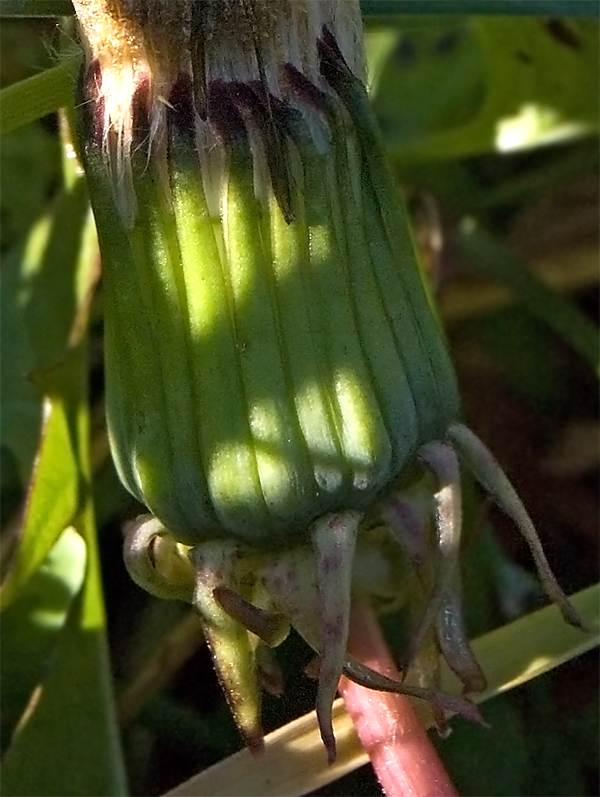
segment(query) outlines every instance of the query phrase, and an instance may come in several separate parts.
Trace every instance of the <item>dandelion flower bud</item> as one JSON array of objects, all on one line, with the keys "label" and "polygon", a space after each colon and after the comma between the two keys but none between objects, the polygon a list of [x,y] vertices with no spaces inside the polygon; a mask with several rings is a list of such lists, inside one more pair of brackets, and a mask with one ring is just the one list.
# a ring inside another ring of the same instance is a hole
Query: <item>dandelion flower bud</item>
[{"label": "dandelion flower bud", "polygon": [[[468,685],[480,686],[482,678],[463,634],[456,580],[460,521],[460,484],[455,448],[479,471],[482,447],[461,425],[457,385],[445,343],[415,256],[406,216],[388,171],[366,93],[361,21],[357,0],[152,0],[73,0],[88,51],[80,89],[80,134],[102,253],[104,276],[107,415],[112,451],[122,481],[155,517],[132,528],[128,542],[128,565],[135,578],[157,594],[169,594],[167,552],[179,557],[171,571],[185,579],[181,546],[190,546],[190,586],[177,582],[174,596],[188,595],[201,614],[216,663],[242,731],[251,745],[259,744],[258,691],[259,645],[278,645],[292,623],[320,656],[318,713],[324,740],[332,758],[331,706],[341,671],[358,672],[345,661],[352,591],[398,598],[411,558],[406,549],[399,479],[434,473],[435,534],[428,551],[432,584],[409,657],[413,661],[427,644],[438,646]],[[497,491],[499,468],[486,461],[484,482],[526,531],[552,595],[570,610],[548,570],[534,533],[505,484]],[[141,549],[160,536],[161,572]],[[359,677],[382,689],[382,680],[361,672]]]}]

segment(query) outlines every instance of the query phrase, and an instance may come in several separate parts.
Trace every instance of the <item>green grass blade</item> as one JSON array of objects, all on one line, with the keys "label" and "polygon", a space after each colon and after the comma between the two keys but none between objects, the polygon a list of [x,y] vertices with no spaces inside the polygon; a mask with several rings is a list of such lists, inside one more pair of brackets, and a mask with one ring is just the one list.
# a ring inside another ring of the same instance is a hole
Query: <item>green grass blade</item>
[{"label": "green grass blade", "polygon": [[[33,233],[35,246],[28,247],[20,263],[20,273],[12,285],[14,302],[19,305],[19,315],[24,325],[23,335],[28,345],[28,361],[22,362],[20,371],[15,367],[13,374],[24,386],[35,385],[44,401],[42,432],[33,476],[31,480],[19,545],[13,565],[2,588],[1,603],[3,607],[12,601],[20,589],[41,564],[66,526],[72,522],[80,501],[80,478],[75,445],[74,414],[82,399],[82,391],[85,384],[85,354],[79,341],[87,315],[91,293],[98,275],[94,224],[89,213],[85,184],[80,180],[60,198],[42,236]],[[26,423],[30,413],[17,412],[9,405],[6,411],[12,414],[12,424]],[[17,399],[30,398],[29,393],[20,393],[12,387]],[[19,436],[9,435],[5,444]]]},{"label": "green grass blade", "polygon": [[3,759],[2,770],[2,793],[6,796],[46,795],[50,797],[68,794],[86,796],[123,797],[127,792],[114,708],[110,670],[105,634],[99,563],[95,547],[93,517],[88,511],[79,526],[85,535],[88,548],[88,568],[83,590],[75,600],[60,642],[57,656],[48,678],[43,684],[39,700]]},{"label": "green grass blade", "polygon": [[[106,635],[106,623],[93,503],[90,461],[90,410],[87,392],[88,358],[88,343],[82,324],[87,319],[88,303],[79,307],[79,342],[65,362],[68,378],[62,377],[57,384],[69,430],[63,435],[62,446],[69,445],[75,473],[69,473],[65,484],[55,490],[54,499],[67,488],[77,497],[74,526],[86,543],[87,565],[83,587],[73,603],[46,680],[41,683],[35,700],[31,701],[3,761],[2,770],[2,791],[4,795],[71,795],[116,797],[128,794],[116,715]],[[39,556],[39,536],[50,536],[42,518],[35,529],[37,536],[27,527],[27,543]],[[82,281],[90,290],[94,283],[94,269],[89,267],[90,257],[78,259]],[[31,571],[33,556],[24,557],[22,546],[19,561]],[[17,580],[13,592],[17,593],[23,579]],[[59,524],[56,520],[51,526],[51,532]],[[54,451],[54,465],[60,452]]]},{"label": "green grass blade", "polygon": [[2,654],[2,666],[0,670],[0,711],[2,751],[7,749],[14,732],[34,695],[37,685],[46,677],[49,663],[53,658],[74,597],[80,592],[84,578],[86,558],[85,543],[73,527],[67,527],[42,565],[20,593],[18,599],[3,613],[0,625],[0,642]]},{"label": "green grass blade", "polygon": [[[88,342],[83,335],[78,345],[66,362],[68,383],[63,376],[59,381],[61,408],[68,419],[68,429],[62,433],[62,446],[53,453],[54,466],[68,444],[73,462],[63,484],[57,487],[51,497],[55,500],[66,490],[77,499],[74,526],[86,542],[87,566],[83,587],[72,606],[47,678],[29,707],[3,760],[2,771],[2,791],[4,795],[83,795],[123,796],[127,793],[114,701],[106,635],[106,622],[91,489],[89,407],[87,394]],[[23,584],[22,571],[30,575],[36,559],[59,524],[57,517],[48,529],[42,516],[34,529],[26,526],[25,553],[21,545],[18,562],[22,562],[21,570],[17,569],[18,578],[9,583],[15,595]]]},{"label": "green grass blade", "polygon": [[[553,605],[526,615],[474,641],[473,650],[482,665],[489,683],[488,687],[476,700],[482,702],[525,683],[598,646],[600,642],[600,585],[595,585],[575,594],[571,600],[589,628],[589,632],[583,632],[564,622],[557,606]],[[442,681],[443,688],[453,692],[459,688],[458,680],[449,671],[445,671]]]},{"label": "green grass blade", "polygon": [[35,469],[28,496],[23,528],[15,561],[2,587],[1,598],[2,609],[11,603],[25,584],[42,563],[67,525],[71,523],[77,507],[79,478],[76,455],[73,449],[69,425],[68,412],[69,399],[64,395],[72,393],[74,372],[79,368],[75,358],[70,358],[65,363],[52,371],[51,376],[54,386],[46,379],[46,387],[50,393],[45,400],[42,438],[37,456]]},{"label": "green grass blade", "polygon": [[[0,135],[4,134],[30,123],[69,104],[72,99],[79,62],[78,58],[72,57],[62,63],[24,80],[9,86],[0,92]],[[0,11],[4,10],[2,1]]]}]

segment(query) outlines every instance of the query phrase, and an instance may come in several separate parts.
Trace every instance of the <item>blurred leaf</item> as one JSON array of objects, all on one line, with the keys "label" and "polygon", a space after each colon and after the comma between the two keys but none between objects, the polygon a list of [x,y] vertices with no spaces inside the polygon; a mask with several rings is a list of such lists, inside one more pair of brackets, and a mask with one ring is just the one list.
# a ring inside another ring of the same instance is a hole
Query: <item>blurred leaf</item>
[{"label": "blurred leaf", "polygon": [[405,150],[412,154],[413,147],[426,148],[434,137],[456,127],[461,128],[472,119],[482,105],[486,88],[485,61],[476,28],[471,24],[456,22],[444,22],[442,26],[406,30],[396,35],[396,44],[384,65],[380,56],[378,63],[378,80],[374,97],[374,105],[388,150],[394,155],[403,156]]},{"label": "blurred leaf", "polygon": [[3,614],[0,630],[2,665],[0,672],[0,697],[2,732],[2,750],[6,749],[10,737],[34,689],[45,677],[73,597],[82,588],[85,566],[85,545],[81,536],[70,526],[62,533],[41,567],[35,573],[17,599]]},{"label": "blurred leaf", "polygon": [[598,697],[596,693],[596,699],[590,702],[586,708],[568,720],[568,732],[574,746],[579,752],[580,757],[585,763],[585,768],[592,774],[598,771],[598,740],[600,733],[600,711],[598,711]]},{"label": "blurred leaf", "polygon": [[31,715],[20,730],[4,758],[2,768],[2,792],[4,796],[35,797],[42,795],[49,797],[71,795],[75,797],[115,796],[122,797],[127,793],[115,715],[107,647],[99,568],[93,528],[87,528],[88,566],[84,588],[74,602],[62,635],[56,659]]},{"label": "blurred leaf", "polygon": [[547,325],[540,322],[538,318],[530,313],[523,313],[523,307],[511,306],[486,313],[475,324],[479,341],[486,350],[502,368],[504,379],[514,392],[527,399],[529,404],[541,410],[548,410],[564,399],[564,385],[560,368],[551,346],[551,333]]},{"label": "blurred leaf", "polygon": [[76,76],[80,62],[77,57],[71,57],[59,65],[46,70],[34,76],[7,87],[0,92],[0,134],[3,135],[68,105],[72,100]]},{"label": "blurred leaf", "polygon": [[[17,19],[6,19],[0,25],[0,53],[2,53],[2,68],[0,74],[0,88],[4,88],[27,78],[55,64],[52,60],[51,48],[42,46],[41,38],[50,36],[52,32],[52,22],[47,21],[23,22]],[[0,9],[4,8],[3,0],[0,0]]]},{"label": "blurred leaf", "polygon": [[18,299],[28,332],[33,359],[33,367],[37,369],[52,367],[62,359],[71,343],[79,311],[87,313],[87,303],[98,276],[97,248],[94,225],[89,207],[85,181],[79,177],[70,189],[61,192],[50,218],[42,221],[30,236],[21,267],[21,287]]},{"label": "blurred leaf", "polygon": [[42,563],[63,531],[72,521],[78,506],[80,481],[76,451],[69,420],[70,406],[80,391],[78,383],[82,378],[82,353],[80,349],[76,354],[72,354],[64,363],[45,375],[44,386],[46,394],[42,435],[33,477],[29,491],[23,527],[15,561],[2,587],[1,595],[3,608],[13,601],[19,591]]},{"label": "blurred leaf", "polygon": [[[77,488],[77,514],[73,524],[86,542],[87,564],[84,584],[73,604],[59,643],[55,661],[37,696],[4,757],[2,769],[2,786],[4,795],[33,795],[121,796],[127,793],[115,708],[106,636],[106,624],[91,486],[89,401],[87,392],[88,358],[88,343],[83,322],[87,316],[87,306],[84,302],[77,345],[63,363],[64,374],[60,366],[43,373],[45,392],[52,397],[57,386],[68,421],[68,432],[63,434],[63,444],[69,444],[75,470],[75,478],[69,473],[65,479],[67,491],[76,479]],[[29,548],[20,548],[16,572],[29,567],[42,544],[31,532],[27,523],[25,539]],[[36,533],[48,537],[53,525],[40,519]]]},{"label": "blurred leaf", "polygon": [[42,400],[38,392],[26,375],[31,370],[33,359],[24,319],[17,302],[20,280],[19,261],[14,258],[6,258],[0,273],[0,305],[1,309],[0,362],[2,409],[0,416],[0,434],[3,449],[13,455],[22,484],[27,482],[39,439]]},{"label": "blurred leaf", "polygon": [[542,321],[579,355],[583,358],[596,374],[600,374],[600,343],[598,330],[594,324],[578,311],[575,305],[543,284],[523,263],[489,235],[471,223],[463,225],[460,240],[460,247],[467,261],[480,272],[498,281],[510,289],[516,300],[526,307],[531,314]]},{"label": "blurred leaf", "polygon": [[376,95],[378,90],[379,81],[389,58],[398,45],[399,35],[398,31],[392,28],[384,27],[366,33],[365,40],[365,47],[367,63],[367,83],[369,91],[372,95]]},{"label": "blurred leaf", "polygon": [[[27,482],[31,440],[31,427],[22,432],[34,413],[35,400],[29,379],[33,380],[40,396],[45,396],[41,440],[27,502],[24,524],[16,559],[2,591],[2,603],[6,605],[42,562],[65,527],[71,523],[80,499],[80,482],[76,450],[75,414],[85,392],[87,360],[80,339],[85,326],[92,292],[98,276],[95,231],[88,205],[85,183],[79,178],[69,191],[63,193],[56,205],[54,214],[34,229],[21,262],[18,280],[14,274],[11,298],[20,312],[10,311],[17,352],[9,356],[9,395],[12,399],[3,413],[3,444],[11,448],[23,468],[22,479]],[[28,359],[21,362],[19,353]]]},{"label": "blurred leaf", "polygon": [[56,138],[39,124],[34,124],[1,138],[0,161],[2,172],[1,217],[2,221],[1,239],[4,252],[17,243],[21,247],[31,227],[38,217],[46,211],[49,197],[49,186],[57,185],[60,178],[58,159],[60,152]]},{"label": "blurred leaf", "polygon": [[528,688],[526,712],[529,735],[530,761],[528,782],[525,786],[527,794],[543,797],[560,797],[567,794],[586,794],[586,787],[583,767],[586,762],[570,738],[563,718],[557,715],[554,703],[551,685],[546,678],[539,678]]},{"label": "blurred leaf", "polygon": [[89,208],[85,182],[79,177],[69,190],[62,192],[54,203],[53,209],[32,228],[22,254],[11,253],[1,273],[2,297],[2,444],[9,447],[19,462],[21,479],[27,483],[39,432],[41,393],[34,388],[34,372],[38,369],[54,368],[66,355],[80,312],[86,313],[91,293],[98,276],[99,263],[94,223]]},{"label": "blurred leaf", "polygon": [[[487,703],[482,713],[490,727],[485,729],[456,717],[452,723],[452,733],[448,739],[436,739],[436,747],[449,772],[458,791],[462,796],[511,797],[524,794],[529,762],[529,747],[527,734],[512,699],[507,695]],[[493,784],[489,783],[492,770],[494,774]],[[498,761],[502,761],[502,765],[498,767]]]},{"label": "blurred leaf", "polygon": [[599,130],[598,99],[600,91],[600,50],[597,24],[584,20],[487,18],[471,20],[467,23],[447,25],[442,30],[426,29],[404,34],[397,49],[381,77],[375,105],[392,157],[403,160],[412,159],[463,157],[498,149],[503,151],[536,146]]}]

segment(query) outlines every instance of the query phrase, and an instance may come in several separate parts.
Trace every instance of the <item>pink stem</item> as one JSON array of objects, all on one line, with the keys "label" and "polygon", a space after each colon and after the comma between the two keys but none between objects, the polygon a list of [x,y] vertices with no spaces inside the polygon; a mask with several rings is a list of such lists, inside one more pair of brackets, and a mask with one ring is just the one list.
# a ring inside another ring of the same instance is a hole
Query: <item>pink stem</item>
[{"label": "pink stem", "polygon": [[[358,685],[343,676],[338,686],[362,744],[369,756],[386,797],[456,797],[457,793],[408,698],[403,695],[373,691]],[[347,652],[362,663],[384,675],[397,680],[400,676],[392,660],[375,615],[367,605],[353,604]]]}]

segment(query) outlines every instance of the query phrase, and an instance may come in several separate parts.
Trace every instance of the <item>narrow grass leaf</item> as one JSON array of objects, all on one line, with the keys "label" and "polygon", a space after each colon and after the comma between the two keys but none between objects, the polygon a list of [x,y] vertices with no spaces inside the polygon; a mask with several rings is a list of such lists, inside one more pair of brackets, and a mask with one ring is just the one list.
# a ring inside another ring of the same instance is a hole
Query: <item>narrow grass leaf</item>
[{"label": "narrow grass leaf", "polygon": [[[72,57],[60,64],[44,71],[39,74],[7,87],[0,92],[0,136],[30,123],[68,105],[72,100],[77,71],[79,66],[79,58]],[[0,6],[0,15],[8,3],[2,2]]]},{"label": "narrow grass leaf", "polygon": [[[44,560],[65,528],[71,523],[76,512],[79,498],[79,476],[77,459],[69,422],[69,405],[77,377],[81,377],[81,353],[77,352],[46,376],[46,387],[50,389],[44,401],[42,435],[26,505],[25,516],[15,560],[2,587],[0,595],[2,608],[6,607],[16,596]],[[50,386],[50,378],[54,382],[55,386]]]},{"label": "narrow grass leaf", "polygon": [[84,338],[78,348],[78,400],[72,408],[71,428],[74,433],[73,453],[81,480],[78,510],[74,525],[86,544],[87,566],[83,587],[74,601],[58,647],[56,658],[48,676],[3,761],[3,795],[25,797],[43,794],[49,797],[64,795],[122,797],[128,793],[118,730],[106,634],[106,622],[91,484],[89,404],[87,400],[87,342]]},{"label": "narrow grass leaf", "polygon": [[20,311],[22,342],[28,361],[14,367],[13,375],[21,387],[15,387],[17,408],[32,414],[35,398],[31,390],[32,382],[43,401],[41,438],[29,487],[20,539],[15,559],[0,593],[1,606],[6,606],[41,564],[64,529],[72,522],[80,502],[80,480],[77,449],[76,415],[85,395],[87,359],[83,337],[91,298],[98,275],[97,245],[84,182],[80,177],[57,201],[52,215],[33,231],[21,261],[14,292]]},{"label": "narrow grass leaf", "polygon": [[61,535],[42,565],[29,581],[13,604],[4,612],[0,626],[1,667],[0,672],[0,699],[2,739],[2,752],[6,750],[17,725],[33,695],[35,689],[46,676],[73,598],[81,589],[85,572],[86,550],[83,540],[73,527],[68,527]]},{"label": "narrow grass leaf", "polygon": [[32,232],[22,260],[19,302],[30,344],[33,369],[50,369],[63,359],[77,334],[78,315],[87,313],[90,296],[98,276],[98,259],[95,229],[89,208],[85,181],[79,177],[69,190],[63,190],[54,203],[53,212],[48,220],[44,219],[44,233],[37,236]]},{"label": "narrow grass leaf", "polygon": [[84,588],[74,602],[49,677],[42,686],[37,704],[32,705],[31,717],[24,724],[4,758],[2,769],[2,791],[5,796],[34,797],[41,794],[51,797],[64,795],[122,797],[127,793],[115,715],[105,630],[98,557],[92,537],[95,532],[92,526],[85,531],[88,547],[88,566]]}]

